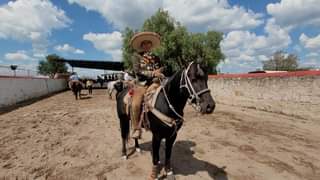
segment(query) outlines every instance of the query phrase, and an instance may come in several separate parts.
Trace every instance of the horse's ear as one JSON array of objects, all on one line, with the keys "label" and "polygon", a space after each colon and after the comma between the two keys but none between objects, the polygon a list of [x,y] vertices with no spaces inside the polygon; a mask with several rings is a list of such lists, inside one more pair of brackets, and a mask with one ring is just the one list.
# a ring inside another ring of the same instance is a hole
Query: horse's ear
[{"label": "horse's ear", "polygon": [[197,68],[195,63],[193,63],[190,67],[189,72],[188,70],[189,78],[192,79],[196,79]]},{"label": "horse's ear", "polygon": [[201,77],[205,75],[205,74],[202,68],[202,65],[204,61],[202,57],[200,56],[198,56],[196,62],[196,66],[197,64],[196,69],[197,75]]}]

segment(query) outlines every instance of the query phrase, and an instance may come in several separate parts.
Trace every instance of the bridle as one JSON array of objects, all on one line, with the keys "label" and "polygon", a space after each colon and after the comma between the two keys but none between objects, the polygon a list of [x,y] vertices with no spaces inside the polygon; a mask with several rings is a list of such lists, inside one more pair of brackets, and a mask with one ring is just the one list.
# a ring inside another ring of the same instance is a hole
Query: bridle
[{"label": "bridle", "polygon": [[200,103],[201,101],[200,95],[205,93],[210,92],[210,90],[209,88],[203,89],[197,92],[195,90],[193,86],[189,77],[188,78],[188,73],[191,66],[194,62],[191,62],[188,66],[182,73],[180,81],[180,89],[185,88],[186,88],[189,94],[188,101],[188,103],[192,105],[197,111],[200,111],[201,109]]},{"label": "bridle", "polygon": [[[200,107],[201,98],[199,97],[200,95],[211,91],[207,88],[200,91],[196,92],[188,76],[188,73],[193,62],[192,62],[188,65],[187,69],[183,70],[183,71],[181,75],[179,90],[180,89],[186,88],[188,92],[189,96],[188,99],[188,103],[191,104],[194,109],[199,112],[201,111],[201,105]],[[176,111],[170,102],[166,93],[164,86],[162,86],[164,96],[168,104],[170,109],[181,119],[183,120],[184,118],[177,112]]]},{"label": "bridle", "polygon": [[[193,63],[192,61],[188,66],[187,69],[183,70],[181,76],[179,89],[186,88],[188,92],[189,96],[188,98],[189,104],[193,104],[192,105],[196,110],[200,112],[201,108],[200,103],[201,100],[199,96],[202,94],[209,92],[210,92],[210,89],[207,88],[202,90],[198,92],[196,92],[187,74],[188,74],[190,68]],[[177,119],[175,120],[175,124],[183,122],[184,120],[183,116],[178,113],[170,102],[167,95],[165,88],[164,88],[166,83],[168,82],[167,80],[164,84],[164,85],[161,85],[162,91],[163,89],[164,96],[169,106],[169,107],[172,111],[179,119]],[[173,132],[171,136],[177,131],[177,126],[175,126],[175,130]],[[183,83],[184,80],[184,85]],[[194,100],[195,98],[195,102]]]}]

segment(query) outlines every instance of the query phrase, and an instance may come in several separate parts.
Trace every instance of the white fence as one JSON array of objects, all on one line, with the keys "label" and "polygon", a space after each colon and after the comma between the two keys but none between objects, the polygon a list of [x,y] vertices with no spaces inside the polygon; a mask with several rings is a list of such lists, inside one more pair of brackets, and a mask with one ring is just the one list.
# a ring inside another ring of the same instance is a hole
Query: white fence
[{"label": "white fence", "polygon": [[16,104],[17,103],[34,98],[45,96],[52,93],[56,92],[61,91],[67,88],[67,83],[65,79],[59,79],[37,78],[32,78],[24,77],[26,78],[21,77],[17,78],[18,77],[0,77],[0,108]]},{"label": "white fence", "polygon": [[320,71],[300,71],[302,72],[280,73],[276,75],[260,74],[228,75],[215,76],[209,79],[208,85],[214,98],[218,103],[251,108],[271,112],[295,116],[306,119],[315,120],[319,120],[320,114]]}]

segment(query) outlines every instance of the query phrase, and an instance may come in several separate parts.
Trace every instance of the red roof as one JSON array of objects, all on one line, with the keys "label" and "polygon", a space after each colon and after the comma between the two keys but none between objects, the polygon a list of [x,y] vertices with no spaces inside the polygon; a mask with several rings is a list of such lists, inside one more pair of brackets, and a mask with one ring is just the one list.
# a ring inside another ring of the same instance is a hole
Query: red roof
[{"label": "red roof", "polygon": [[253,73],[247,74],[249,73],[243,74],[225,74],[213,75],[209,75],[209,78],[255,78],[272,77],[289,77],[306,76],[320,76],[320,71],[316,70],[313,70],[309,71],[304,71],[286,72],[282,72],[264,73]]}]

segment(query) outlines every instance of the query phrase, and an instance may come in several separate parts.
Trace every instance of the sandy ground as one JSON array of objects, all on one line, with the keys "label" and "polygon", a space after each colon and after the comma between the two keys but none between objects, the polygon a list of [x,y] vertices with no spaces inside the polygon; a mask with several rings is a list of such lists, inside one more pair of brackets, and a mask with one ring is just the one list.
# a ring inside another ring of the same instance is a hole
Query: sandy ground
[{"label": "sandy ground", "polygon": [[[31,179],[100,179],[115,180],[146,179],[150,173],[151,167],[150,143],[151,137],[150,132],[145,132],[141,141],[142,153],[133,153],[128,160],[122,160],[120,156],[121,144],[118,119],[116,118],[115,101],[107,98],[106,90],[94,90],[92,95],[76,102],[70,91],[61,93],[4,114],[0,115],[0,177]],[[320,180],[320,121],[305,120],[287,116],[248,109],[223,105],[218,104],[215,112],[211,115],[203,116],[194,112],[192,108],[187,107],[185,111],[186,122],[180,131],[174,147],[172,161],[177,180],[191,179],[242,180]],[[226,174],[217,173],[217,169],[224,167]]]}]

